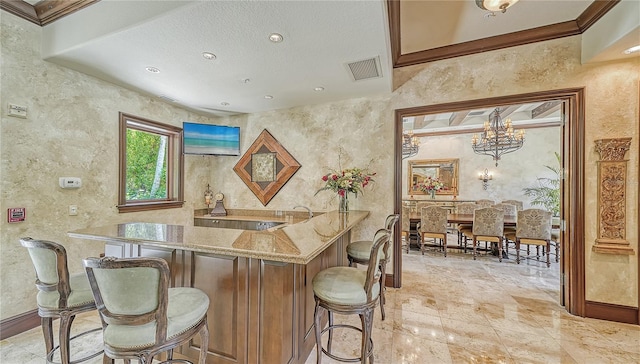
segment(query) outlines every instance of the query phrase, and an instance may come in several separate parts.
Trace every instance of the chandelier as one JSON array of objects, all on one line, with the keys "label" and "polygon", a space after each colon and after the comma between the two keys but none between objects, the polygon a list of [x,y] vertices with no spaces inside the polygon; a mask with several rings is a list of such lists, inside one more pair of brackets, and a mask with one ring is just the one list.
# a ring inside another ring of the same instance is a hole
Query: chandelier
[{"label": "chandelier", "polygon": [[413,136],[413,131],[411,130],[403,133],[402,152],[402,159],[408,158],[413,156],[417,154],[419,150],[419,140],[417,136]]},{"label": "chandelier", "polygon": [[484,130],[480,137],[475,133],[472,138],[472,146],[475,153],[478,154],[492,156],[496,163],[497,168],[498,162],[503,154],[514,152],[523,146],[524,138],[524,130],[514,131],[510,118],[503,123],[500,113],[500,109],[496,108],[489,116],[489,120],[484,122]]},{"label": "chandelier", "polygon": [[505,13],[508,8],[518,2],[518,0],[476,0],[476,4],[479,8],[493,12],[498,11]]}]

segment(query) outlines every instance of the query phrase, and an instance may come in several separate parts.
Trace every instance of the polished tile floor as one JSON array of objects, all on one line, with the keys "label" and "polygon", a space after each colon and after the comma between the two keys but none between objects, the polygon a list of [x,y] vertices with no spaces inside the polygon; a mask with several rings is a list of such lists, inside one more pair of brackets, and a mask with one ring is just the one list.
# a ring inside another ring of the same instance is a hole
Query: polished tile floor
[{"label": "polished tile floor", "polygon": [[[548,269],[542,261],[527,260],[517,265],[513,256],[500,263],[494,256],[481,256],[474,262],[469,254],[451,250],[445,259],[440,252],[429,250],[424,255],[413,250],[403,258],[403,288],[387,290],[386,321],[381,321],[379,309],[375,312],[373,337],[375,344],[375,362],[380,364],[483,363],[640,363],[640,326],[621,324],[572,316],[558,305],[558,264],[554,263]],[[36,328],[0,342],[0,364],[19,364],[44,363],[44,345],[40,329]],[[360,342],[359,332],[341,329],[334,336],[333,352],[345,356],[358,356]],[[83,315],[73,323],[76,330],[100,326],[96,315]],[[78,338],[80,352],[87,352],[100,344],[100,335]],[[357,317],[336,316],[335,320],[360,325]],[[307,361],[308,364],[315,363],[315,349]],[[101,357],[86,362],[93,364],[101,363]],[[324,356],[323,363],[337,363]]]}]

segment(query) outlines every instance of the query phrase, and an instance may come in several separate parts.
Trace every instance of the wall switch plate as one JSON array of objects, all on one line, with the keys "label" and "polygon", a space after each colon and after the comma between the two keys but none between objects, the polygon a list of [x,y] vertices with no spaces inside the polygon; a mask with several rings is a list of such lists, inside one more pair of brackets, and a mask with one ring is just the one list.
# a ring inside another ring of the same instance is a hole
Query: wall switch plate
[{"label": "wall switch plate", "polygon": [[22,118],[26,118],[27,116],[27,107],[17,105],[9,103],[8,108],[8,116],[12,116]]},{"label": "wall switch plate", "polygon": [[70,216],[74,216],[78,215],[78,210],[77,205],[69,205],[69,214]]},{"label": "wall switch plate", "polygon": [[64,189],[71,188],[78,188],[82,186],[82,183],[81,178],[77,177],[60,177],[59,180],[59,186]]}]

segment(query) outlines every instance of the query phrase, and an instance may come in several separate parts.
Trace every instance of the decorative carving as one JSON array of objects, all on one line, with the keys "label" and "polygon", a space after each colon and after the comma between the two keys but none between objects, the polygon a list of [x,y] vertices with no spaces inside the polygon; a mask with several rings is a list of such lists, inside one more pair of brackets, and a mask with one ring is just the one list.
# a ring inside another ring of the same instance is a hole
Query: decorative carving
[{"label": "decorative carving", "polygon": [[236,173],[265,206],[296,172],[301,166],[291,154],[290,154],[265,128],[233,168]]},{"label": "decorative carving", "polygon": [[604,139],[595,141],[597,151],[600,155],[601,159],[598,163],[598,236],[593,247],[594,252],[609,254],[621,254],[630,255],[635,253],[626,239],[626,174],[628,160],[623,160],[630,147],[631,138],[620,138],[618,139]]},{"label": "decorative carving", "polygon": [[620,161],[624,160],[624,156],[630,147],[631,138],[620,138],[618,139],[603,139],[595,141],[596,146],[596,150],[600,155],[600,161]]}]

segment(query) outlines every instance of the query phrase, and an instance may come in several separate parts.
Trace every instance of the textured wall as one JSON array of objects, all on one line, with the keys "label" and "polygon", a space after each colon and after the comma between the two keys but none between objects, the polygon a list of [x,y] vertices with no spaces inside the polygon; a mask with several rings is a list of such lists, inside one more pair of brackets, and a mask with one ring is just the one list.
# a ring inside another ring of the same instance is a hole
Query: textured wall
[{"label": "textured wall", "polygon": [[[81,272],[81,258],[96,256],[103,250],[101,243],[82,242],[66,237],[67,231],[85,227],[125,221],[156,221],[182,224],[191,223],[194,208],[199,206],[202,194],[210,177],[212,159],[190,156],[185,157],[186,186],[185,191],[185,206],[180,209],[162,210],[154,212],[117,214],[118,140],[118,112],[122,111],[153,120],[180,126],[183,120],[206,122],[212,121],[158,101],[41,60],[40,55],[40,27],[20,19],[3,11],[1,15],[1,86],[2,114],[0,126],[1,184],[0,210],[2,214],[0,241],[0,289],[1,295],[0,318],[6,318],[35,308],[34,272],[26,250],[19,245],[19,237],[27,236],[60,242],[67,248],[71,271]],[[11,207],[27,207],[27,222],[7,224],[6,209]],[[60,176],[82,177],[83,186],[79,189],[62,190],[57,184]],[[28,119],[8,117],[6,107],[9,102],[28,107]],[[78,206],[78,216],[68,216],[68,207],[71,203]]]},{"label": "textured wall", "polygon": [[[402,188],[403,198],[408,198],[407,171],[408,162],[412,160],[431,159],[459,159],[459,181],[458,200],[490,199],[497,202],[508,199],[523,200],[525,208],[531,207],[529,203],[530,198],[523,193],[522,188],[537,186],[536,179],[540,177],[554,177],[552,172],[547,169],[545,165],[554,167],[558,165],[554,152],[560,152],[561,143],[561,134],[559,126],[554,128],[527,129],[523,146],[520,150],[502,156],[497,168],[491,156],[479,155],[474,153],[471,146],[471,134],[461,134],[424,137],[420,138],[420,149],[417,155],[403,160],[403,178],[404,184]],[[494,176],[490,182],[486,191],[482,187],[482,183],[478,178],[478,174],[483,172],[485,168]],[[437,198],[448,199],[452,196],[444,195]]]},{"label": "textured wall", "polygon": [[[345,150],[341,166],[368,166],[378,173],[375,184],[354,202],[356,206],[373,213],[354,234],[355,239],[370,237],[393,207],[393,151],[394,109],[571,87],[586,87],[586,233],[587,299],[637,307],[637,256],[613,257],[590,253],[596,235],[595,180],[597,154],[593,149],[593,140],[608,137],[633,136],[629,154],[628,215],[628,238],[637,253],[638,187],[638,94],[640,59],[589,65],[580,65],[580,36],[567,38],[404,68],[394,72],[394,83],[399,87],[390,95],[232,117],[214,121],[242,126],[242,151],[246,150],[264,128],[268,129],[303,166],[268,205],[267,209],[285,209],[301,203],[320,210],[336,208],[337,199],[328,192],[313,195],[322,184],[320,178],[328,168],[338,168],[339,149]],[[231,169],[240,157],[186,157],[186,206],[182,209],[118,215],[115,205],[117,200],[117,112],[121,111],[177,125],[184,120],[203,122],[212,121],[140,95],[40,60],[39,28],[2,12],[2,64],[1,81],[2,113],[0,148],[2,154],[0,211],[9,207],[26,206],[28,219],[25,223],[8,225],[3,217],[0,245],[1,304],[0,318],[5,318],[35,307],[32,267],[26,264],[27,254],[18,245],[18,237],[26,235],[61,241],[69,248],[73,267],[79,270],[81,258],[99,253],[101,247],[67,239],[66,231],[82,227],[129,220],[190,223],[193,209],[203,207],[201,196],[207,183],[225,193],[227,207],[258,208],[263,207]],[[78,190],[62,190],[57,187],[57,177],[62,176],[82,176],[84,186]],[[26,120],[6,117],[7,102],[28,106],[30,117]],[[77,204],[81,213],[76,217],[66,216],[68,204]]]}]

